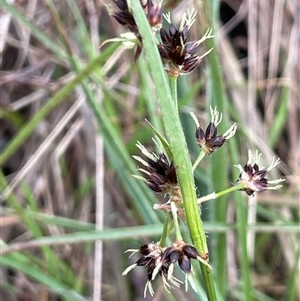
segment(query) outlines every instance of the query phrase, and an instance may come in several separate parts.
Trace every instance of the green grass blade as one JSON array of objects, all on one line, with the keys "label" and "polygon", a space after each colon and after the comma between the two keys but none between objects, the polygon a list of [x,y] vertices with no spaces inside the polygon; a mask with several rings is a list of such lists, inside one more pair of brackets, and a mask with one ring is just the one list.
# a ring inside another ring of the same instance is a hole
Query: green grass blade
[{"label": "green grass blade", "polygon": [[17,243],[3,247],[0,252],[1,255],[5,254],[18,251],[29,249],[38,248],[48,246],[84,243],[93,242],[97,240],[108,241],[121,240],[125,240],[133,237],[133,233],[135,237],[152,237],[161,234],[163,224],[152,224],[148,225],[133,227],[127,227],[116,229],[106,229],[102,231],[98,231],[94,230],[93,231],[77,232],[69,234],[57,235],[58,236],[40,237],[31,241],[23,243]]}]

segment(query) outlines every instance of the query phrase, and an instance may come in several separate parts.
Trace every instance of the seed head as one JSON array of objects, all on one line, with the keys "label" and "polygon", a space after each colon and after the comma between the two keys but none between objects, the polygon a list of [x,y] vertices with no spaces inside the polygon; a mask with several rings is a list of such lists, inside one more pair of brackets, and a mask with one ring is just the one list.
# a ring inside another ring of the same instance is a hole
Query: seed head
[{"label": "seed head", "polygon": [[209,257],[206,255],[201,257],[194,246],[187,244],[183,241],[175,241],[171,246],[162,248],[160,247],[159,243],[152,243],[146,244],[137,249],[130,249],[125,252],[133,252],[131,256],[135,253],[140,253],[142,256],[132,265],[127,268],[121,275],[125,275],[135,267],[139,266],[147,268],[147,272],[148,280],[145,286],[144,295],[146,297],[147,288],[152,296],[155,294],[151,283],[155,280],[157,275],[160,276],[163,281],[165,289],[169,292],[174,286],[179,287],[182,282],[173,276],[174,267],[176,262],[185,274],[185,286],[187,291],[188,282],[196,292],[197,290],[192,278],[195,272],[191,264],[191,259],[195,259],[205,264],[210,268],[207,262],[205,260]]},{"label": "seed head", "polygon": [[187,36],[190,28],[194,22],[196,15],[197,11],[188,12],[184,14],[180,23],[179,28],[172,24],[170,14],[163,15],[169,24],[169,30],[161,29],[160,31],[161,43],[159,43],[158,48],[166,71],[169,75],[176,76],[189,73],[197,67],[203,57],[211,51],[210,50],[201,56],[195,54],[199,48],[200,45],[205,39],[213,37],[211,34],[211,30],[207,31],[203,38],[197,41],[187,42]]},{"label": "seed head", "polygon": [[161,276],[164,284],[165,289],[170,293],[171,286],[168,281],[174,285],[178,287],[182,282],[175,278],[170,272],[173,272],[172,269],[169,271],[170,263],[169,263],[163,259],[163,253],[166,248],[161,248],[158,243],[151,243],[141,246],[138,250],[130,249],[125,252],[133,252],[131,256],[135,253],[139,253],[143,256],[136,261],[136,263],[128,267],[121,275],[125,275],[135,267],[139,266],[147,268],[147,275],[148,279],[144,291],[144,297],[146,297],[147,289],[148,289],[152,297],[154,295],[154,291],[152,285],[152,281],[154,281],[157,275]]},{"label": "seed head", "polygon": [[158,193],[166,195],[177,195],[179,192],[179,188],[176,173],[176,169],[173,161],[169,163],[168,159],[164,153],[157,154],[153,153],[149,153],[147,149],[139,143],[137,145],[143,153],[147,158],[147,160],[141,159],[143,158],[136,156],[132,156],[146,167],[138,169],[144,174],[144,177],[136,176],[135,177],[142,179],[146,184],[149,188]]},{"label": "seed head", "polygon": [[240,190],[247,192],[245,193],[250,196],[254,194],[254,192],[258,192],[268,190],[276,190],[282,187],[282,185],[269,186],[272,184],[278,184],[286,180],[283,179],[278,179],[269,181],[266,177],[268,172],[275,167],[280,163],[280,159],[275,160],[274,156],[271,165],[267,168],[262,167],[260,168],[258,164],[260,160],[261,154],[258,154],[258,151],[256,151],[256,155],[254,159],[250,150],[248,152],[248,160],[247,164],[245,164],[244,168],[240,165],[234,165],[239,169],[240,173],[239,178],[236,182],[236,184],[243,183],[246,187]]},{"label": "seed head", "polygon": [[222,114],[219,113],[216,108],[212,109],[210,106],[211,121],[207,127],[205,132],[201,127],[195,115],[191,113],[192,118],[193,118],[196,125],[197,126],[195,135],[196,141],[199,146],[206,156],[210,155],[212,153],[219,148],[236,133],[237,126],[235,122],[224,134],[217,136],[217,127],[220,123],[222,119]]},{"label": "seed head", "polygon": [[[114,0],[115,3],[120,10],[111,14],[114,19],[120,24],[124,26],[133,33],[136,37],[137,48],[135,53],[134,62],[138,59],[142,51],[142,39],[140,35],[139,31],[133,16],[129,8],[126,0]],[[161,4],[155,4],[150,0],[145,0],[147,2],[141,1],[142,6],[145,12],[149,23],[152,28],[153,32],[155,32],[161,27],[162,19],[162,9]]]}]

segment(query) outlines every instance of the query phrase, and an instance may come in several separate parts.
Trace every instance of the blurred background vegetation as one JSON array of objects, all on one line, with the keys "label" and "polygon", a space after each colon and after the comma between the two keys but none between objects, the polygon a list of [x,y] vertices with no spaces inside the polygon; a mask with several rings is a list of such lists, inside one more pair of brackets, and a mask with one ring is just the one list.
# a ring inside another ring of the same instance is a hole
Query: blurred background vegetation
[{"label": "blurred background vegetation", "polygon": [[[154,134],[145,121],[145,117],[158,129],[162,129],[161,116],[145,55],[133,64],[134,51],[125,49],[114,42],[99,48],[106,39],[117,37],[126,30],[108,15],[108,10],[116,8],[113,1],[73,0],[58,1],[54,0],[3,0],[1,14],[1,39],[0,43],[1,63],[1,192],[1,242],[0,295],[3,301],[112,300],[141,300],[147,277],[145,269],[134,269],[126,278],[121,275],[123,270],[134,261],[123,252],[129,248],[139,248],[142,244],[159,239],[163,216],[152,209],[153,204],[161,202],[139,181],[130,176],[136,172],[137,164],[130,156],[140,154],[134,143],[138,141],[154,150],[152,139]],[[246,164],[248,148],[262,152],[263,165],[269,167],[273,156],[281,158],[282,163],[268,175],[270,179],[285,178],[284,187],[278,191],[268,191],[249,198],[242,192],[202,204],[202,217],[205,221],[212,264],[219,300],[299,301],[299,252],[300,100],[300,7],[296,0],[211,1],[217,46],[214,50],[222,76],[221,80],[226,92],[216,89],[213,67],[207,57],[194,72],[179,79],[179,105],[181,117],[192,160],[197,156],[199,150],[194,140],[195,127],[189,115],[192,110],[205,127],[209,121],[208,107],[213,103],[221,107],[225,120],[238,123],[238,132],[232,141],[203,161],[194,174],[199,196],[229,187],[239,176],[233,164]],[[198,18],[190,33],[189,40],[198,40],[205,25],[200,1],[163,1],[164,11],[171,11],[176,25],[186,8],[195,6],[198,10]],[[169,295],[160,282],[156,283],[154,300],[207,300],[201,284],[201,274],[199,270],[197,279],[198,293],[175,288]]]}]

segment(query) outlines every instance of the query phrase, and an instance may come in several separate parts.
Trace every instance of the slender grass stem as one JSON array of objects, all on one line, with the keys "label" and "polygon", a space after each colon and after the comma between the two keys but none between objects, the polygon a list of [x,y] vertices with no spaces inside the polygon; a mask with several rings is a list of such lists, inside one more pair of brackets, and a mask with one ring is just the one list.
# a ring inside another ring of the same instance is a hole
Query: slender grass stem
[{"label": "slender grass stem", "polygon": [[[139,0],[130,0],[128,3],[138,26],[149,63],[161,110],[164,126],[173,156],[177,172],[177,175],[183,198],[187,222],[191,238],[200,255],[208,255],[208,250],[205,232],[200,217],[195,188],[191,163],[183,130],[180,121],[178,112],[174,104],[174,99],[177,101],[175,93],[175,80],[173,81],[172,95],[156,44],[155,40]],[[217,300],[212,273],[209,267],[201,263],[200,265],[202,270],[204,281],[206,285],[206,290],[209,301],[213,301]]]},{"label": "slender grass stem", "polygon": [[198,198],[198,204],[200,204],[207,201],[214,199],[216,199],[222,196],[232,192],[235,191],[240,190],[246,187],[244,183],[241,183],[237,185],[224,190],[217,193],[214,192],[208,195],[204,196],[200,198]]},{"label": "slender grass stem", "polygon": [[182,240],[182,236],[181,235],[178,221],[177,210],[176,204],[172,201],[171,202],[171,210],[173,218],[175,231],[176,235],[176,239],[177,241]]},{"label": "slender grass stem", "polygon": [[205,156],[205,153],[201,150],[197,158],[192,167],[193,173],[194,171],[201,161]]},{"label": "slender grass stem", "polygon": [[166,243],[167,236],[168,234],[168,230],[169,220],[170,215],[171,214],[167,213],[165,218],[163,230],[162,235],[160,241],[160,247],[165,247]]},{"label": "slender grass stem", "polygon": [[173,97],[174,105],[175,103],[176,110],[178,113],[178,106],[177,89],[177,77],[175,76],[169,76],[169,81],[171,93]]}]

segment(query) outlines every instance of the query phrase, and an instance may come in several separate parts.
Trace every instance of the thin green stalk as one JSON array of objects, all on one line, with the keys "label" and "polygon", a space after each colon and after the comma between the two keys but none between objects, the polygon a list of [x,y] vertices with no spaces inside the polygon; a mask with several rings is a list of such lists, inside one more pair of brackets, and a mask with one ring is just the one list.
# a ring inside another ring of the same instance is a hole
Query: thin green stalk
[{"label": "thin green stalk", "polygon": [[202,197],[198,199],[198,204],[200,204],[206,201],[208,201],[214,199],[220,198],[220,197],[225,195],[234,191],[240,190],[246,187],[244,183],[241,183],[237,185],[226,189],[221,191],[217,193],[215,193],[215,192],[208,195]]},{"label": "thin green stalk", "polygon": [[168,233],[168,231],[169,219],[170,215],[171,214],[167,213],[165,219],[162,235],[160,241],[160,247],[165,247],[166,243],[166,241]]},{"label": "thin green stalk", "polygon": [[[207,92],[208,105],[217,106],[219,111],[223,113],[223,122],[219,125],[218,130],[225,131],[228,127],[228,101],[219,58],[218,53],[218,38],[212,38],[205,41],[207,49],[215,48],[208,57],[209,61],[209,72]],[[240,246],[239,250],[241,255],[242,284],[245,301],[250,301],[252,286],[248,267],[249,263],[246,255],[247,253],[245,241],[246,233],[244,232],[247,219],[244,219],[244,215],[241,202],[237,200],[237,204],[239,213],[237,211],[237,218],[239,226],[238,231]],[[226,240],[224,235],[218,235],[214,237],[215,244],[213,255],[215,259],[217,270],[216,277],[219,291],[224,297],[227,289],[227,273],[226,250],[224,247]],[[205,32],[208,28],[212,28],[213,32],[217,32],[217,26],[219,18],[219,0],[204,0],[203,2],[193,1],[199,13],[202,24],[200,28]],[[226,152],[226,148],[221,148],[216,155],[212,157],[211,166],[211,175],[212,183],[218,183],[219,189],[224,189],[228,184],[228,173],[223,159],[229,160],[229,156]],[[223,197],[215,204],[211,204],[210,211],[217,221],[226,221],[227,203],[227,199]],[[236,145],[232,148],[232,142],[230,155],[234,158],[238,157]],[[234,197],[238,198],[238,194],[234,193]]]},{"label": "thin green stalk", "polygon": [[173,98],[174,103],[176,108],[177,113],[178,111],[178,105],[177,88],[177,81],[178,77],[174,76],[169,76],[169,82],[170,86],[171,94]]},{"label": "thin green stalk", "polygon": [[[198,251],[202,255],[206,255],[208,251],[205,234],[200,216],[198,207],[191,163],[182,127],[180,122],[179,115],[174,105],[174,97],[171,93],[165,72],[163,68],[154,37],[139,0],[130,0],[128,3],[131,9],[143,40],[143,44],[149,61],[154,83],[162,113],[163,120],[165,129],[170,145],[177,172],[178,179],[184,202],[188,228],[193,242]],[[204,281],[206,285],[206,290],[209,301],[217,301],[211,269],[203,264],[200,264],[202,270]]]},{"label": "thin green stalk", "polygon": [[201,161],[205,156],[205,152],[204,152],[201,150],[197,158],[192,167],[193,172],[194,171]]},{"label": "thin green stalk", "polygon": [[176,205],[172,200],[171,203],[171,210],[173,218],[174,226],[176,235],[176,239],[177,241],[182,240],[182,238],[179,226],[178,218],[177,213],[177,209]]}]

